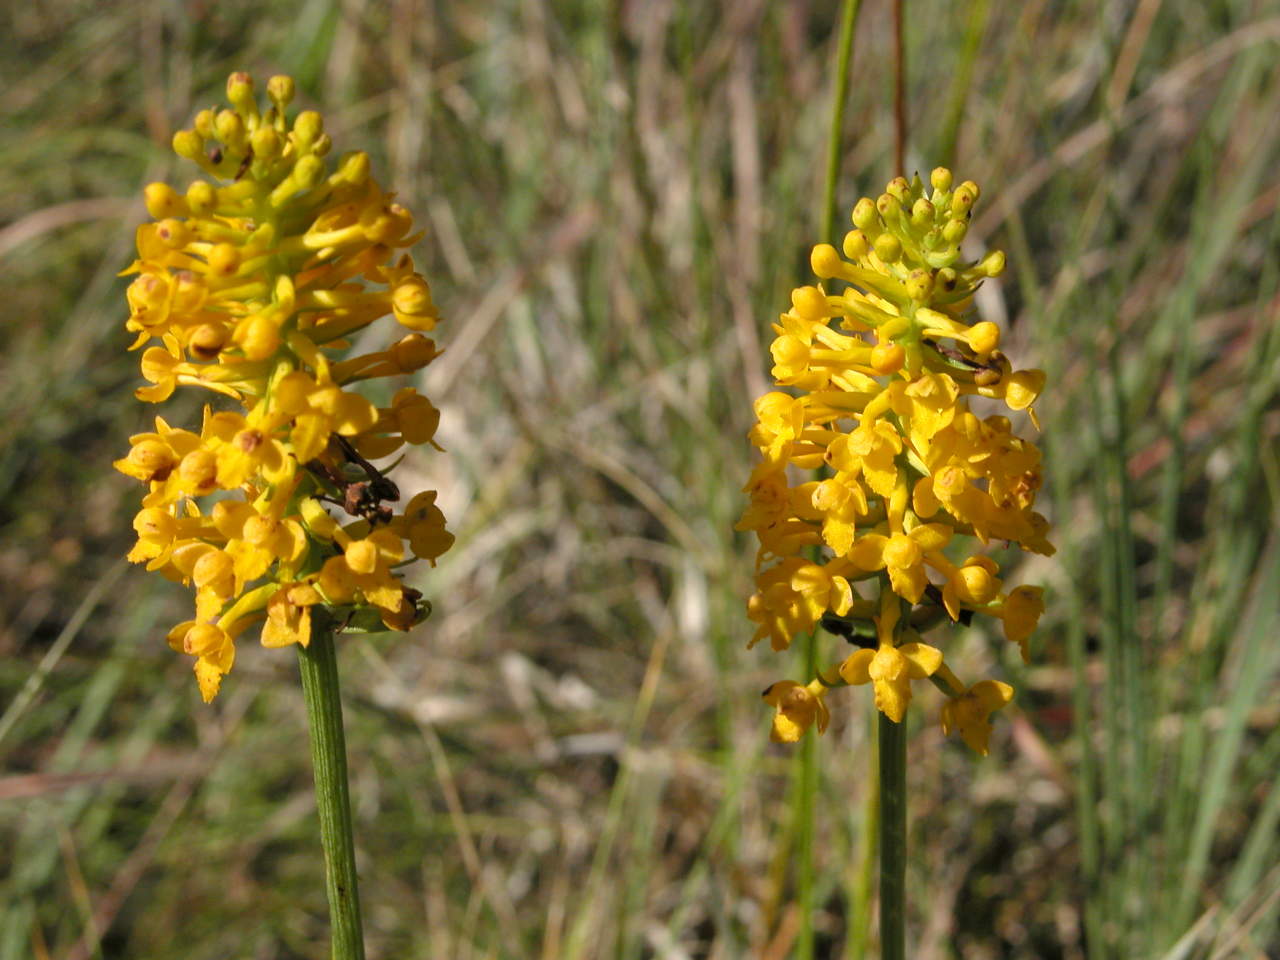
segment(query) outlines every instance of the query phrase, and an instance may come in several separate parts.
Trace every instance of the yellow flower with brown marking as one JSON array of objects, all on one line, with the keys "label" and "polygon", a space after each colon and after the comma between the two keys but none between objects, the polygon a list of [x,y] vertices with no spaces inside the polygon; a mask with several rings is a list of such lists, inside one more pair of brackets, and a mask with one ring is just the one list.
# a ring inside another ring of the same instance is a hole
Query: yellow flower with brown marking
[{"label": "yellow flower with brown marking", "polygon": [[[147,486],[130,558],[196,589],[196,618],[171,630],[170,645],[192,656],[202,697],[211,700],[234,661],[236,637],[259,623],[265,647],[309,643],[314,606],[345,607],[347,620],[365,610],[393,629],[406,630],[426,616],[431,606],[400,580],[399,568],[410,552],[433,563],[453,543],[433,490],[416,493],[399,513],[400,490],[377,462],[407,445],[434,447],[440,412],[404,378],[431,363],[440,351],[426,335],[440,319],[428,285],[404,250],[417,240],[411,214],[374,180],[366,153],[344,153],[337,162],[320,113],[288,114],[295,86],[289,77],[272,77],[260,106],[247,73],[228,78],[229,108],[202,111],[173,138],[173,149],[204,173],[183,190],[153,182],[143,193],[152,221],[139,227],[125,325],[141,352],[142,400],[160,403],[185,386],[201,387],[224,398],[217,412],[206,406],[200,432],[176,429],[157,417],[155,432],[136,434],[115,468]],[[410,331],[382,349],[350,358],[339,353],[356,334],[388,315]],[[354,385],[376,378],[394,378],[391,405],[381,410]]]},{"label": "yellow flower with brown marking", "polygon": [[[757,625],[751,644],[768,636],[775,651],[788,648],[795,637],[821,626],[858,644],[876,643],[845,658],[837,673],[845,685],[872,684],[878,709],[901,723],[916,681],[931,677],[952,698],[943,715],[948,728],[960,729],[969,745],[984,750],[987,709],[1009,687],[989,680],[965,688],[946,667],[942,651],[919,635],[939,621],[969,623],[975,615],[996,618],[1026,657],[1029,637],[1045,607],[1037,587],[1005,588],[997,562],[973,546],[1003,541],[1034,553],[1052,554],[1047,521],[1034,507],[1042,481],[1040,453],[1002,412],[981,418],[969,408],[973,398],[1001,403],[1011,415],[1023,412],[1037,429],[1034,406],[1046,387],[1042,370],[1018,370],[1002,351],[1000,326],[973,314],[976,290],[1004,270],[1003,252],[967,261],[960,250],[981,191],[971,180],[956,184],[949,170],[937,168],[926,182],[895,177],[878,198],[862,198],[852,210],[852,228],[839,248],[818,243],[809,260],[820,283],[798,286],[776,324],[771,352],[776,387],[755,402],[756,424],[748,435],[762,458],[744,489],[750,500],[736,529],[754,532],[759,542],[755,591],[748,602],[748,617]],[[792,740],[816,722],[816,688],[789,682],[771,687],[767,699],[776,710],[774,739]]]}]

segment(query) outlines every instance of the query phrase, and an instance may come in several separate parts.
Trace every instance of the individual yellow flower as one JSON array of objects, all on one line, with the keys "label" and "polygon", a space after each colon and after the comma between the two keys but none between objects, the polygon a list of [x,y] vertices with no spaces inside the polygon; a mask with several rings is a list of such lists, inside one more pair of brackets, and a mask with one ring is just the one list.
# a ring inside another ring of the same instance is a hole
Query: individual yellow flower
[{"label": "individual yellow flower", "polygon": [[909,642],[895,647],[895,627],[898,621],[898,601],[894,599],[883,604],[881,614],[877,621],[879,643],[876,650],[860,649],[847,658],[839,667],[839,675],[850,685],[873,684],[876,707],[894,722],[901,723],[911,698],[910,680],[928,678],[940,668],[943,659],[941,650],[921,642]]},{"label": "individual yellow flower", "polygon": [[948,735],[954,730],[958,730],[965,743],[976,752],[984,756],[988,754],[988,742],[992,727],[989,716],[1012,700],[1013,687],[1000,681],[986,680],[974,684],[957,697],[948,700],[942,707],[941,718],[944,734]]},{"label": "individual yellow flower", "polygon": [[819,733],[825,732],[830,720],[830,715],[824,699],[826,687],[818,680],[806,686],[793,681],[786,680],[773,683],[762,695],[767,704],[777,709],[771,728],[771,739],[775,742],[797,742],[807,729],[816,725]]},{"label": "individual yellow flower", "polygon": [[[201,695],[210,701],[234,662],[235,636],[261,621],[264,646],[309,643],[314,605],[324,604],[376,611],[388,627],[405,630],[425,617],[431,606],[399,579],[407,548],[433,563],[453,542],[433,491],[418,492],[398,514],[399,489],[375,462],[407,444],[434,447],[440,412],[402,379],[383,410],[351,387],[361,381],[414,374],[439,355],[434,342],[424,336],[440,319],[428,284],[403,250],[417,240],[411,214],[375,182],[366,153],[346,153],[335,164],[322,116],[309,110],[289,119],[293,80],[276,76],[267,83],[268,107],[258,107],[249,75],[237,72],[228,79],[229,109],[202,112],[172,139],[175,153],[199,165],[204,175],[181,192],[166,184],[149,184],[143,195],[154,222],[139,227],[125,325],[141,352],[142,400],[161,403],[181,387],[200,387],[223,396],[222,409],[206,407],[200,433],[173,428],[157,417],[155,431],[132,436],[129,454],[114,466],[147,486],[129,559],[195,588],[197,616],[170,631],[170,644],[192,656]],[[410,330],[386,348],[359,356],[340,358],[351,337],[386,315]],[[351,517],[344,528],[325,504]]]},{"label": "individual yellow flower", "polygon": [[927,585],[924,563],[925,555],[941,549],[951,539],[952,529],[942,524],[921,524],[905,534],[899,533],[889,536],[871,533],[860,538],[849,553],[849,559],[858,568],[864,571],[887,570],[893,591],[913,604],[919,601]]},{"label": "individual yellow flower", "polygon": [[1029,662],[1028,641],[1045,609],[1042,588],[1031,586],[1020,586],[1012,591],[1000,606],[997,615],[1001,617],[1006,637],[1009,641],[1019,645],[1024,662]]},{"label": "individual yellow flower", "polygon": [[[842,683],[873,685],[877,705],[889,718],[901,723],[911,696],[910,680],[950,674],[940,649],[920,640],[915,627],[937,622],[942,615],[967,624],[975,614],[1000,619],[1006,636],[1023,650],[1044,606],[1039,588],[1020,587],[1004,595],[999,565],[990,557],[973,554],[959,564],[949,553],[968,536],[983,544],[999,540],[1040,554],[1052,554],[1047,519],[1033,508],[1042,482],[1040,452],[1002,412],[981,418],[970,409],[971,398],[1002,403],[1009,413],[1026,412],[1038,428],[1033,408],[1046,387],[1043,371],[1016,369],[1001,349],[1000,328],[972,314],[977,288],[1004,270],[1004,255],[997,250],[975,261],[964,260],[961,248],[980,190],[971,180],[956,184],[949,170],[938,168],[928,180],[894,178],[879,197],[859,200],[840,249],[825,243],[813,247],[810,263],[821,283],[799,286],[776,324],[770,351],[777,388],[757,399],[750,440],[763,457],[743,489],[751,499],[735,529],[753,532],[759,542],[755,591],[748,601],[748,617],[757,625],[751,644],[768,637],[774,650],[786,649],[796,636],[822,625],[859,643],[874,633],[877,646],[852,653],[838,668]],[[792,740],[816,722],[819,688],[790,683],[771,686],[768,701],[776,708],[775,739]],[[984,703],[1006,687],[987,680],[968,687],[946,680],[961,700],[947,708],[947,723],[963,730],[972,746],[980,731],[967,695]]]}]

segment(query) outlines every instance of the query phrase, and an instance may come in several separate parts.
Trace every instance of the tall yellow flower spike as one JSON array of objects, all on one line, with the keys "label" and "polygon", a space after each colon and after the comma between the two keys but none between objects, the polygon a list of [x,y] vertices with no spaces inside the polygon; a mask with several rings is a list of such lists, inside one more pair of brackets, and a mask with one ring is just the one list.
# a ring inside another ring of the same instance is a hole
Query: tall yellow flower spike
[{"label": "tall yellow flower spike", "polygon": [[[870,683],[879,710],[901,723],[911,698],[911,681],[929,677],[951,698],[942,713],[945,731],[956,729],[975,751],[986,753],[990,714],[1010,701],[1013,688],[993,680],[964,686],[945,663],[942,651],[921,641],[921,633],[943,618],[968,623],[976,613],[997,618],[1023,655],[1044,607],[1041,588],[1022,586],[1005,593],[997,562],[981,553],[953,560],[946,551],[1003,541],[1048,556],[1047,520],[1033,509],[1041,480],[1041,454],[1034,444],[1013,434],[1010,418],[996,413],[980,419],[969,407],[973,396],[1024,411],[1038,428],[1034,405],[1046,382],[1040,370],[1016,370],[1000,349],[999,327],[971,316],[974,293],[984,280],[1002,273],[1005,255],[997,250],[972,263],[959,253],[980,189],[970,180],[955,186],[950,170],[937,168],[929,185],[896,177],[877,200],[859,200],[841,253],[826,243],[812,249],[811,267],[824,284],[794,289],[791,307],[774,326],[773,375],[779,388],[756,401],[757,422],[749,437],[763,456],[744,489],[751,500],[736,528],[758,536],[756,592],[748,602],[748,616],[758,626],[751,644],[767,637],[776,651],[819,624],[861,648],[807,685],[784,681],[767,689],[764,699],[776,709],[773,739],[795,741],[811,726],[826,728],[826,687]],[[793,484],[788,467],[822,476]]]},{"label": "tall yellow flower spike", "polygon": [[[230,109],[202,111],[172,139],[174,151],[207,174],[180,193],[163,182],[147,186],[144,200],[153,220],[137,230],[138,259],[121,275],[137,275],[128,288],[129,320],[147,386],[136,391],[140,400],[160,403],[181,386],[203,387],[215,394],[198,432],[174,427],[158,416],[155,431],[132,436],[130,452],[114,466],[148,487],[134,525],[139,539],[128,558],[195,588],[196,616],[169,631],[170,646],[195,658],[194,668],[203,700],[212,700],[233,663],[237,636],[261,621],[265,647],[310,643],[313,607],[322,606],[353,628],[406,630],[427,616],[431,606],[395,575],[407,552],[432,562],[453,544],[432,490],[420,493],[397,515],[398,488],[374,462],[409,445],[431,444],[440,416],[428,399],[404,386],[384,408],[349,388],[358,381],[413,374],[439,355],[429,333],[438,319],[428,285],[402,251],[417,240],[411,214],[373,180],[365,152],[346,153],[335,164],[321,114],[309,111],[287,118],[295,83],[283,75],[267,81],[268,108],[260,109],[249,74],[233,73],[226,84]],[[389,313],[410,332],[384,350],[338,360],[352,335]],[[329,512],[332,507],[348,515],[344,524]]]}]

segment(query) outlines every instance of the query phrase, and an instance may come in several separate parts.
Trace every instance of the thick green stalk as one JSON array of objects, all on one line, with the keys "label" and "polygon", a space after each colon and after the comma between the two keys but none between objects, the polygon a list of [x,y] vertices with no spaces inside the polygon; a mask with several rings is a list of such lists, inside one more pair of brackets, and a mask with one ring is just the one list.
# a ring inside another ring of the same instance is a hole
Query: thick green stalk
[{"label": "thick green stalk", "polygon": [[906,717],[898,724],[880,712],[878,719],[881,823],[880,924],[882,960],[905,960],[905,874],[906,852]]},{"label": "thick green stalk", "polygon": [[317,804],[325,862],[325,881],[330,908],[332,960],[364,960],[364,955],[341,704],[333,630],[326,620],[318,616],[314,619],[310,646],[299,649],[300,669],[309,725]]}]

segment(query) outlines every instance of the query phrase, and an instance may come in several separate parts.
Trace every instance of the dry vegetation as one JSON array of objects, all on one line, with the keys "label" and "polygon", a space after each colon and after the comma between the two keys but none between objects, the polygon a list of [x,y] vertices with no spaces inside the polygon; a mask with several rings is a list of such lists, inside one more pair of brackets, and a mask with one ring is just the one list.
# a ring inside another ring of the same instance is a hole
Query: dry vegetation
[{"label": "dry vegetation", "polygon": [[[420,581],[438,609],[411,638],[348,638],[341,647],[370,957],[605,959],[787,957],[796,929],[791,751],[768,745],[760,689],[798,664],[745,648],[752,546],[732,530],[749,464],[750,399],[765,387],[768,328],[816,243],[837,5],[812,2],[366,2],[108,4],[10,4],[0,45],[0,251],[10,302],[0,341],[0,958],[307,958],[324,952],[325,911],[298,673],[290,652],[245,650],[216,705],[206,708],[162,633],[187,604],[185,592],[122,565],[135,490],[109,466],[155,411],[135,403],[121,280],[148,180],[190,177],[166,152],[169,134],[217,97],[229,68],[295,74],[303,103],[324,106],[338,148],[365,147],[429,233],[417,249],[448,322],[425,390],[444,407],[443,456],[410,458],[396,479],[438,484],[459,545]],[[914,957],[933,958],[1277,957],[1278,667],[1277,256],[1280,252],[1280,15],[1261,2],[908,4],[912,168],[948,163],[986,188],[972,242],[1009,251],[1012,269],[979,306],[1008,329],[1009,352],[1052,377],[1042,410],[1059,556],[1021,565],[1014,582],[1048,582],[1053,596],[1028,669],[980,630],[956,639],[969,663],[1002,671],[1020,691],[984,762],[939,735],[936,695],[922,690],[912,744]],[[843,956],[862,861],[869,707],[862,689],[834,699],[816,814],[820,957]],[[888,5],[867,0],[859,21],[840,195],[842,210],[892,175]],[[192,400],[176,400],[165,415],[192,420]]]}]

